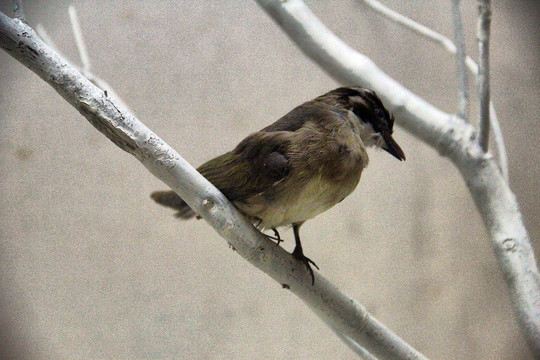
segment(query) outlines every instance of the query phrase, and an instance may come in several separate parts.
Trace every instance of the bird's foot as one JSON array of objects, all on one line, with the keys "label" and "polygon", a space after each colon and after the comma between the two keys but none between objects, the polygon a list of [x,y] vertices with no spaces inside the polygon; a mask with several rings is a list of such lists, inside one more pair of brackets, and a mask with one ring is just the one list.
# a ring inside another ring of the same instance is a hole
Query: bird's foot
[{"label": "bird's foot", "polygon": [[312,285],[314,285],[314,273],[311,264],[318,270],[320,270],[316,263],[304,255],[302,249],[297,247],[296,247],[292,253],[292,254],[295,258],[303,263],[306,267],[312,279]]},{"label": "bird's foot", "polygon": [[284,241],[285,240],[282,240],[278,231],[274,228],[273,231],[275,236],[272,236],[265,234],[265,236],[275,241],[276,241],[276,245],[279,246],[280,243]]}]

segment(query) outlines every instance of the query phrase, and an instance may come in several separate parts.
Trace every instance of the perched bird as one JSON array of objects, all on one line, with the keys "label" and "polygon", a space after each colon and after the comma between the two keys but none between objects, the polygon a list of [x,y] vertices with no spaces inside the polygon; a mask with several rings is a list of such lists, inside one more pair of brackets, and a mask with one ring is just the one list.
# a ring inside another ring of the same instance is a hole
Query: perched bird
[{"label": "perched bird", "polygon": [[[369,89],[353,86],[335,89],[297,107],[271,125],[246,137],[234,149],[203,164],[197,170],[214,185],[247,217],[259,228],[273,230],[278,243],[282,241],[276,228],[292,224],[296,244],[292,255],[304,263],[314,282],[312,264],[318,269],[317,265],[303,254],[299,233],[300,226],[307,220],[313,218],[341,201],[353,191],[359,182],[362,171],[369,163],[366,148],[373,146],[384,149],[399,160],[406,160],[402,150],[392,137],[394,120],[375,93]],[[175,216],[186,219],[196,216],[195,212],[173,191],[158,191],[150,195],[159,204],[178,210]]]}]

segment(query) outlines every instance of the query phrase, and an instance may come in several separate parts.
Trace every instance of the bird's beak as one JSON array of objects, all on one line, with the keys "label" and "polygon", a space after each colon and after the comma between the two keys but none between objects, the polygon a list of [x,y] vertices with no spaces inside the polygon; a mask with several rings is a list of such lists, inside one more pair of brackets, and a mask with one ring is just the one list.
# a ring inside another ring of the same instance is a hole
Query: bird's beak
[{"label": "bird's beak", "polygon": [[404,153],[400,147],[394,140],[391,135],[387,134],[382,134],[383,139],[385,143],[382,147],[382,149],[383,149],[392,155],[396,158],[401,161],[406,159]]}]

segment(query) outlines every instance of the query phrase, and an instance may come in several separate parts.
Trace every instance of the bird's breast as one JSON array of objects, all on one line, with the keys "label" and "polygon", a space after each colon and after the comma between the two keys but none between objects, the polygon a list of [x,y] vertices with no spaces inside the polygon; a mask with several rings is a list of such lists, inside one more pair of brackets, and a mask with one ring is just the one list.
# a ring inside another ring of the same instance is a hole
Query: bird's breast
[{"label": "bird's breast", "polygon": [[302,184],[283,184],[286,190],[280,191],[274,196],[269,198],[263,193],[235,204],[244,214],[261,220],[260,227],[265,228],[275,228],[305,221],[314,217],[329,209],[341,201],[353,191],[359,182],[360,176],[360,171],[354,176],[350,176],[344,181],[339,182],[331,181],[321,175],[314,177]]}]

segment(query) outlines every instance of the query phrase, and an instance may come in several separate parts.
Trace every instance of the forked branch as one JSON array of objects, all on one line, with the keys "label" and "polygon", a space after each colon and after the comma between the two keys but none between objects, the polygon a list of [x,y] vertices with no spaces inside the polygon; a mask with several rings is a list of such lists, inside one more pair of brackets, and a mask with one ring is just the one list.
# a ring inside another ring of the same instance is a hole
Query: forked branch
[{"label": "forked branch", "polygon": [[[441,46],[451,53],[457,56],[458,48],[449,38],[428,28],[405,16],[400,14],[384,5],[377,0],[362,0],[374,10],[402,26],[413,31],[417,34]],[[493,103],[490,100],[490,111],[491,127],[493,132],[500,169],[505,180],[509,183],[508,168],[508,162],[506,149],[503,136]],[[465,54],[465,65],[476,79],[478,76],[478,64],[470,57]]]}]

